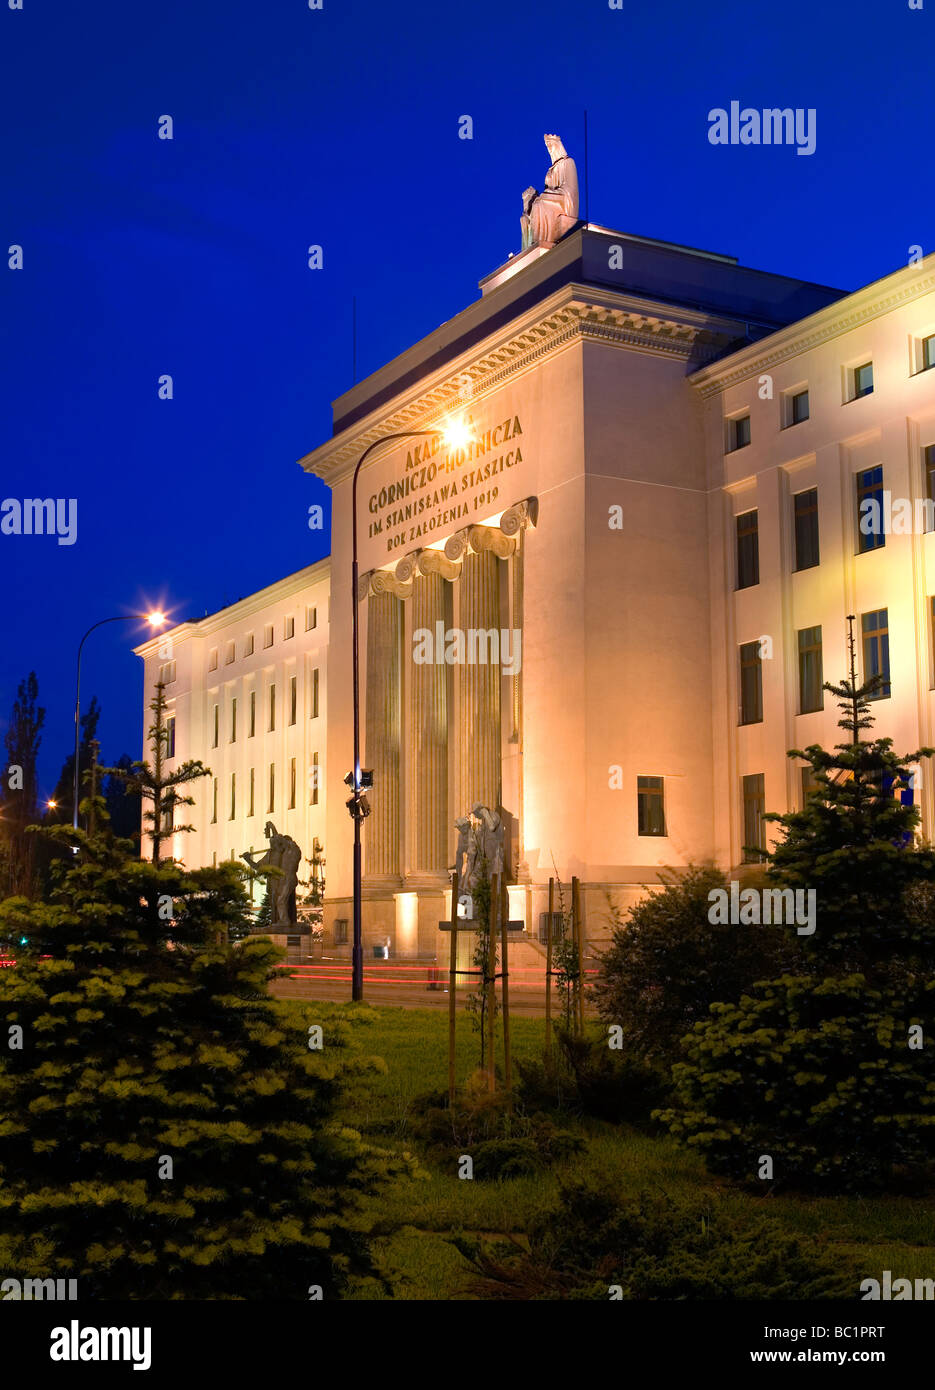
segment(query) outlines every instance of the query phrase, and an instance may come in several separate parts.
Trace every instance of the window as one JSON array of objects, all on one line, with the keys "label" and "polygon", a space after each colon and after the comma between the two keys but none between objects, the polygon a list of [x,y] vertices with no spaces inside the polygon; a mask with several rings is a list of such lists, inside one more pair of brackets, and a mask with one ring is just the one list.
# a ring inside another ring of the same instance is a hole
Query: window
[{"label": "window", "polygon": [[[923,465],[925,492],[926,499],[935,503],[935,445],[928,445],[923,451]],[[928,525],[930,508],[926,508],[926,530],[934,529]]]},{"label": "window", "polygon": [[174,683],[176,679],[176,662],[173,660],[163,664],[159,669],[159,682],[166,685]]},{"label": "window", "polygon": [[305,621],[306,631],[314,630],[317,626],[317,608],[313,606],[306,606],[306,617]]},{"label": "window", "polygon": [[232,772],[230,776],[230,812],[229,819],[234,820],[236,816],[236,773]]},{"label": "window", "polygon": [[256,725],[256,692],[251,690],[249,701],[249,726],[248,737],[254,737]]},{"label": "window", "polygon": [[235,658],[235,645],[234,641],[228,641],[226,649],[225,664],[230,664],[234,662]]},{"label": "window", "polygon": [[857,543],[858,553],[864,553],[883,547],[885,543],[884,525],[883,470],[881,465],[856,473],[858,530]]},{"label": "window", "polygon": [[823,709],[822,632],[821,625],[798,631],[799,693],[799,713],[805,713]]},{"label": "window", "polygon": [[752,510],[737,516],[736,522],[737,568],[737,589],[741,589],[759,584],[758,547],[758,510]]},{"label": "window", "polygon": [[211,823],[213,824],[217,822],[217,811],[218,789],[218,778],[213,778],[213,789],[212,810]]},{"label": "window", "polygon": [[664,778],[660,776],[639,776],[638,781],[638,835],[643,836],[666,836],[664,805]]},{"label": "window", "polygon": [[319,715],[319,668],[313,668],[311,675],[311,718],[317,718]]},{"label": "window", "polygon": [[871,361],[854,368],[852,374],[852,399],[857,399],[871,394],[874,388],[873,373],[873,365]]},{"label": "window", "polygon": [[275,731],[275,684],[271,684],[269,688],[269,710],[268,731]]},{"label": "window", "polygon": [[814,771],[810,764],[801,768],[801,796],[803,810],[805,807],[809,797],[812,793],[820,790],[820,785],[815,776]]},{"label": "window", "polygon": [[348,919],[335,919],[333,924],[334,940],[334,945],[346,944],[348,939]]},{"label": "window", "polygon": [[880,675],[883,681],[877,692],[869,698],[877,699],[891,697],[888,622],[888,609],[883,609],[862,615],[863,674],[865,682],[873,676]]},{"label": "window", "polygon": [[273,635],[273,625],[271,624],[264,627],[264,648],[272,647],[274,638]]},{"label": "window", "polygon": [[233,697],[231,703],[231,722],[230,743],[236,742],[237,736],[237,698]]},{"label": "window", "polygon": [[244,640],[244,657],[251,656],[254,652],[254,634],[252,633],[247,634]]},{"label": "window", "polygon": [[175,805],[172,801],[165,810],[165,832],[170,834],[174,831],[175,825]]},{"label": "window", "polygon": [[171,759],[175,757],[175,753],[176,719],[175,715],[169,715],[166,719],[165,725],[166,735],[166,750],[165,755],[167,759]]},{"label": "window", "polygon": [[728,420],[728,452],[732,452],[749,445],[751,438],[751,425],[749,413],[735,418]]},{"label": "window", "polygon": [[759,640],[740,645],[740,724],[747,724],[761,722],[763,718],[762,685],[762,666],[760,654],[760,645]]},{"label": "window", "polygon": [[275,810],[275,764],[270,762],[269,769],[269,790],[267,811],[271,813]]},{"label": "window", "polygon": [[935,596],[930,597],[930,628],[932,643],[932,670],[933,674],[931,684],[935,689]]},{"label": "window", "polygon": [[546,912],[539,913],[539,942],[546,945],[549,939],[550,920],[551,918],[551,939],[553,943],[559,941],[564,936],[564,920],[561,912],[554,911],[550,914]]},{"label": "window", "polygon": [[249,783],[248,816],[251,817],[255,814],[255,769],[251,767],[249,774]]},{"label": "window", "polygon": [[792,394],[789,400],[789,422],[791,426],[809,420],[809,394],[807,389]]},{"label": "window", "polygon": [[295,625],[295,621],[293,616],[287,616],[284,620],[284,639],[288,640],[294,637]]},{"label": "window", "polygon": [[295,809],[296,801],[296,760],[293,756],[290,761],[290,794],[289,798],[288,809]]},{"label": "window", "polygon": [[765,858],[765,791],[763,774],[754,774],[742,777],[744,843],[742,847],[743,863],[759,863]]},{"label": "window", "polygon": [[290,717],[289,721],[290,725],[295,725],[297,716],[297,678],[294,674],[290,679]]},{"label": "window", "polygon": [[317,805],[319,800],[319,756],[318,752],[314,752],[312,756],[312,763],[310,769],[310,804]]},{"label": "window", "polygon": [[211,671],[216,670],[218,665],[218,648],[212,648],[209,652],[208,670]]},{"label": "window", "polygon": [[818,493],[817,487],[795,494],[794,498],[795,568],[798,571],[819,565]]},{"label": "window", "polygon": [[217,748],[219,744],[219,705],[214,703],[213,710],[213,740],[212,747]]},{"label": "window", "polygon": [[927,370],[935,366],[935,334],[931,334],[922,339],[921,344],[921,370]]}]

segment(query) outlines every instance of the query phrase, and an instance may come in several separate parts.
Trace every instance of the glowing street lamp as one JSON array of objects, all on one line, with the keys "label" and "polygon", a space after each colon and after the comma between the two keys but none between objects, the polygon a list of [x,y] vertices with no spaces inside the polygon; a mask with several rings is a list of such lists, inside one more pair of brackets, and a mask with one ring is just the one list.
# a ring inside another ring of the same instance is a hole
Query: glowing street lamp
[{"label": "glowing street lamp", "polygon": [[[79,781],[80,700],[81,659],[84,642],[91,633],[99,627],[108,623],[122,621],[148,621],[154,632],[168,621],[164,613],[157,610],[147,614],[119,615],[101,620],[90,627],[82,638],[78,649],[76,679],[74,773],[73,786],[73,828],[78,830]],[[50,802],[50,807],[56,803]]]},{"label": "glowing street lamp", "polygon": [[372,774],[362,774],[360,763],[359,633],[358,614],[358,597],[359,575],[357,529],[357,482],[362,465],[374,450],[392,441],[425,436],[440,438],[451,449],[464,448],[474,437],[471,427],[460,417],[452,417],[442,427],[428,430],[410,430],[388,434],[370,444],[357,462],[352,481],[352,644],[353,652],[353,768],[346,781],[353,791],[347,805],[354,822],[352,989],[352,1000],[363,999],[362,898],[361,821],[370,811],[363,794],[364,776],[370,776],[368,786],[372,785]]}]

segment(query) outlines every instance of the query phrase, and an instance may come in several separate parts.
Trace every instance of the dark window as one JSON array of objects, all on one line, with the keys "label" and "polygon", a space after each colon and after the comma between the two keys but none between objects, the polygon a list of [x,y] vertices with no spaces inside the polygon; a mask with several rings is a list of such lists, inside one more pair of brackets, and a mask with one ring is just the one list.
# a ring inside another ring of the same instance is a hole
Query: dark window
[{"label": "dark window", "polygon": [[935,334],[927,336],[923,339],[921,344],[922,354],[922,369],[925,370],[935,366]]},{"label": "dark window", "polygon": [[317,805],[319,801],[319,752],[314,752],[312,758],[312,765],[310,771],[310,804]]},{"label": "dark window", "polygon": [[231,772],[230,785],[230,814],[229,819],[233,820],[236,816],[236,773]]},{"label": "dark window", "polygon": [[868,395],[873,392],[874,387],[873,376],[873,362],[868,362],[854,369],[853,377],[854,385],[854,398],[859,398]]},{"label": "dark window", "polygon": [[742,777],[744,842],[743,847],[743,862],[749,863],[761,862],[765,857],[765,794],[763,774],[754,774]]},{"label": "dark window", "polygon": [[251,767],[249,775],[249,803],[248,816],[252,817],[254,814],[255,792],[255,769]]},{"label": "dark window", "polygon": [[166,719],[166,758],[170,759],[175,757],[175,742],[176,720],[173,714]]},{"label": "dark window", "polygon": [[751,438],[751,427],[749,414],[732,419],[728,422],[729,432],[729,451],[734,451],[749,445]]},{"label": "dark window", "polygon": [[664,805],[664,778],[655,776],[640,776],[638,780],[638,832],[640,836],[666,836]]},{"label": "dark window", "polygon": [[219,707],[216,703],[213,708],[213,747],[217,748],[219,741]]},{"label": "dark window", "polygon": [[809,420],[809,394],[807,389],[791,395],[790,404],[790,423],[794,425]]},{"label": "dark window", "polygon": [[[551,937],[553,944],[562,938],[564,926],[562,913],[554,911],[551,914]],[[550,914],[542,911],[539,915],[539,942],[546,945],[548,940]]]},{"label": "dark window", "polygon": [[236,742],[237,734],[237,698],[233,697],[231,704],[231,729],[230,740],[232,743]]},{"label": "dark window", "polygon": [[752,510],[736,517],[737,563],[737,588],[741,589],[759,584],[758,543],[758,510]]},{"label": "dark window", "polygon": [[311,717],[316,719],[319,715],[319,687],[320,683],[319,668],[313,668],[312,673],[311,708]]},{"label": "dark window", "polygon": [[218,778],[213,778],[213,789],[212,812],[211,822],[216,824],[217,817]]},{"label": "dark window", "polygon": [[759,723],[763,718],[762,685],[762,669],[759,640],[740,645],[740,724]]},{"label": "dark window", "polygon": [[[928,500],[935,502],[935,445],[928,445],[923,452],[923,462],[925,489],[925,494]],[[926,525],[926,530],[933,529]]]},{"label": "dark window", "polygon": [[335,919],[333,924],[334,936],[334,944],[346,944],[348,939],[348,919]]},{"label": "dark window", "polygon": [[290,790],[289,809],[294,809],[296,802],[296,760],[293,756],[290,761]]},{"label": "dark window", "polygon": [[297,708],[297,677],[293,675],[290,679],[290,717],[289,721],[290,725],[296,724]]},{"label": "dark window", "polygon": [[932,663],[933,678],[931,684],[935,688],[935,596],[930,597],[930,627],[932,643]]},{"label": "dark window", "polygon": [[249,737],[255,736],[256,720],[256,691],[250,692],[249,717]]},{"label": "dark window", "polygon": [[275,689],[275,684],[271,684],[269,688],[269,716],[268,731],[275,731],[275,706],[276,700]]},{"label": "dark window", "polygon": [[267,810],[271,813],[275,810],[275,764],[271,763],[269,767],[269,793]]},{"label": "dark window", "polygon": [[810,764],[801,768],[801,786],[802,804],[803,809],[807,803],[809,796],[814,792],[820,789],[820,785],[815,777],[814,771]]},{"label": "dark window", "polygon": [[865,553],[885,546],[883,499],[883,470],[881,465],[856,473],[858,531],[857,540],[858,553]]},{"label": "dark window", "polygon": [[818,496],[817,487],[795,494],[794,499],[795,556],[795,570],[802,570],[819,565],[819,543]]},{"label": "dark window", "polygon": [[823,709],[822,632],[821,625],[798,631],[799,693],[799,712],[804,713]]},{"label": "dark window", "polygon": [[887,698],[891,695],[889,639],[888,630],[888,609],[884,609],[862,615],[862,629],[864,677],[865,681],[876,675],[883,676],[883,682],[872,699]]}]

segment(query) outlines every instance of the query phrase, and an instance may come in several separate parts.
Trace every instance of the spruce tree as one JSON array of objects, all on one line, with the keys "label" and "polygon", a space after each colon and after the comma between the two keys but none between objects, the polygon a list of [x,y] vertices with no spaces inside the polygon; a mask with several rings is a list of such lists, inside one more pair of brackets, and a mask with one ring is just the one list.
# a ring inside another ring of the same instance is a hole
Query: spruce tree
[{"label": "spruce tree", "polygon": [[[315,1006],[292,1008],[271,998],[267,989],[283,953],[263,938],[228,945],[228,936],[245,921],[247,906],[241,871],[233,864],[190,870],[173,860],[142,861],[108,829],[104,797],[85,798],[99,828],[94,835],[58,825],[41,832],[65,851],[53,865],[54,884],[47,901],[31,903],[21,897],[0,903],[0,935],[28,938],[13,968],[0,973],[0,1277],[76,1277],[80,1299],[215,1298],[297,1300],[339,1296],[352,1273],[370,1273],[368,1194],[387,1171],[387,1161],[335,1120],[335,1107],[356,1066],[341,1058],[346,1026],[326,1024],[321,1049],[308,1026],[317,1022]],[[164,809],[165,797],[154,748],[151,785]],[[150,741],[160,738],[158,710]]]},{"label": "spruce tree", "polygon": [[112,776],[123,781],[128,794],[140,796],[144,805],[148,804],[148,809],[143,809],[142,820],[147,827],[151,842],[152,863],[158,864],[162,858],[161,847],[166,840],[171,841],[174,834],[192,832],[193,826],[176,822],[176,813],[180,807],[195,805],[194,798],[178,790],[194,781],[210,775],[210,770],[199,760],[187,760],[170,773],[166,770],[169,734],[165,721],[166,705],[164,682],[157,682],[154,697],[149,707],[155,717],[148,732],[152,761],[134,761],[128,777],[120,767],[105,769]]},{"label": "spruce tree", "polygon": [[2,886],[7,894],[31,896],[35,888],[36,868],[35,842],[27,829],[38,820],[38,782],[37,761],[46,711],[38,705],[38,681],[34,671],[20,683],[4,739],[7,758],[0,785],[2,796],[0,821],[5,844],[6,881]]},{"label": "spruce tree", "polygon": [[930,846],[914,844],[920,814],[915,805],[904,803],[903,795],[915,786],[914,766],[935,752],[926,746],[904,756],[894,753],[892,739],[863,737],[872,726],[871,701],[883,682],[878,675],[858,684],[854,645],[853,618],[849,618],[849,676],[839,684],[824,683],[824,689],[837,698],[842,714],[838,724],[849,736],[829,751],[816,744],[788,755],[809,765],[814,785],[802,810],[768,817],[784,831],[770,855],[766,878],[782,888],[814,890],[818,928],[805,947],[805,967],[818,975],[858,969],[870,975],[899,969],[904,957],[935,949],[935,933],[930,922],[914,910],[909,890],[918,884],[935,882],[935,853]]}]

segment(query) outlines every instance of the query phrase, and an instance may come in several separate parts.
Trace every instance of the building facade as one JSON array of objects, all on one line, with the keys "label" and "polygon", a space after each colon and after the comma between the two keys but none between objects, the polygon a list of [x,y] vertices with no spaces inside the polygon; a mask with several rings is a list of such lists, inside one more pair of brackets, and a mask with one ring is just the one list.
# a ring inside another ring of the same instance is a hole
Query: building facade
[{"label": "building facade", "polygon": [[[846,674],[846,615],[855,614],[860,668],[889,675],[888,692],[876,703],[877,729],[904,751],[933,742],[935,535],[923,506],[913,530],[899,530],[885,495],[913,504],[935,496],[935,255],[852,294],[744,268],[729,258],[580,225],[549,249],[534,245],[481,282],[481,299],[334,402],[334,435],[300,461],[333,489],[332,557],[223,611],[172,631],[177,755],[200,757],[213,768],[192,817],[198,828],[178,852],[201,864],[259,847],[267,818],[308,846],[317,835],[327,852],[326,946],[342,951],[351,904],[353,830],[342,780],[352,765],[351,482],[359,456],[386,435],[403,435],[372,451],[359,476],[357,505],[363,766],[373,769],[372,814],[364,823],[364,947],[389,936],[398,955],[431,958],[440,953],[458,818],[479,802],[500,811],[507,829],[510,915],[534,935],[546,908],[549,876],[580,881],[587,937],[598,946],[610,930],[609,903],[628,906],[664,867],[713,860],[730,869],[767,844],[763,813],[801,805],[803,780],[787,749],[836,742],[838,713],[820,683]],[[453,450],[436,433],[454,414],[470,425],[471,443]],[[164,660],[166,637],[141,646],[148,693]],[[227,737],[254,694],[263,726],[252,736]],[[921,784],[923,833],[932,833],[932,788]],[[318,767],[318,801],[292,793]],[[893,525],[860,528],[875,504]],[[240,792],[254,771],[253,814]],[[319,626],[305,630],[305,612],[317,606]],[[267,730],[271,697],[279,724]]]}]

